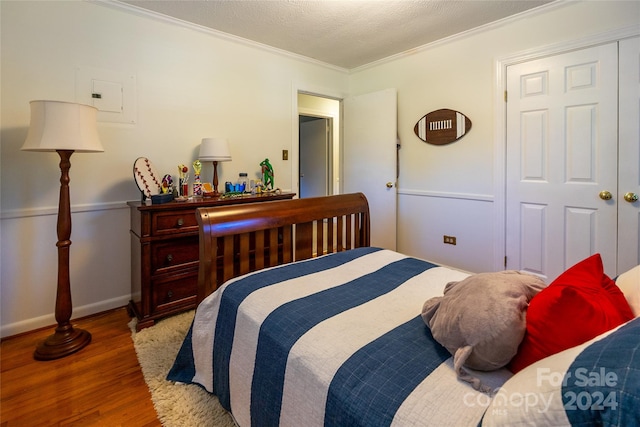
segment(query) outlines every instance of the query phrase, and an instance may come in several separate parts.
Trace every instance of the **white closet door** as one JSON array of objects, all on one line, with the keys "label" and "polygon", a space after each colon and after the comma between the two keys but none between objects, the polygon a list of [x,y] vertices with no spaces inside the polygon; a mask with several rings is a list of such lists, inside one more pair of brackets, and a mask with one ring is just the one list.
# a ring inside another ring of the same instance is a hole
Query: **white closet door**
[{"label": "white closet door", "polygon": [[[618,81],[617,42],[526,62],[508,67],[507,72],[508,103],[507,108],[507,222],[506,236],[507,268],[523,270],[543,276],[549,282],[571,265],[596,252],[601,252],[607,273],[614,274],[616,269],[618,132]],[[612,194],[611,200],[604,200],[598,196],[603,190]]]},{"label": "white closet door", "polygon": [[620,41],[620,118],[619,141],[620,148],[619,171],[619,187],[617,196],[619,213],[618,243],[618,275],[635,266],[640,264],[640,201],[627,201],[624,197],[629,194],[640,196],[640,37]]}]

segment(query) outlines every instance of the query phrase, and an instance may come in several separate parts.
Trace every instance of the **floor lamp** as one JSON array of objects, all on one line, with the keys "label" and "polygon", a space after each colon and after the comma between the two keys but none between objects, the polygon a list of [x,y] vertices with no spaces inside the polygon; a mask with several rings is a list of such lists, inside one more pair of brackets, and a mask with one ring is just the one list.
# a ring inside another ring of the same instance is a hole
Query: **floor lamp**
[{"label": "floor lamp", "polygon": [[74,328],[70,322],[72,311],[69,265],[71,226],[71,218],[69,188],[69,180],[70,158],[74,151],[81,152],[100,152],[104,151],[99,139],[96,126],[97,118],[97,109],[87,105],[55,101],[30,101],[31,117],[27,139],[21,149],[28,151],[55,151],[59,154],[61,175],[57,225],[58,271],[55,315],[57,326],[54,333],[38,344],[33,357],[38,360],[51,360],[61,358],[80,350],[91,342],[91,334],[85,330]]},{"label": "floor lamp", "polygon": [[199,160],[204,161],[212,161],[214,166],[213,183],[213,197],[218,197],[221,195],[218,191],[218,183],[217,164],[221,161],[231,161],[231,157],[227,139],[221,138],[203,138],[200,147],[199,156]]}]

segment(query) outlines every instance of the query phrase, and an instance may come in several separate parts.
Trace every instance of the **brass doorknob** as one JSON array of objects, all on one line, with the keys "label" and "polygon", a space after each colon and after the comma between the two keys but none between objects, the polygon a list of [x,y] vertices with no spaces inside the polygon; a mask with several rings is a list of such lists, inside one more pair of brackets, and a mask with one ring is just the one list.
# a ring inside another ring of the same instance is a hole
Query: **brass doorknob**
[{"label": "brass doorknob", "polygon": [[624,198],[627,202],[631,203],[635,202],[639,200],[639,196],[636,193],[628,192],[624,195]]},{"label": "brass doorknob", "polygon": [[603,200],[608,200],[612,199],[612,194],[608,191],[604,190],[599,193],[599,197]]},{"label": "brass doorknob", "polygon": [[393,183],[391,182],[387,182],[386,185],[387,188],[391,188],[393,187]]}]

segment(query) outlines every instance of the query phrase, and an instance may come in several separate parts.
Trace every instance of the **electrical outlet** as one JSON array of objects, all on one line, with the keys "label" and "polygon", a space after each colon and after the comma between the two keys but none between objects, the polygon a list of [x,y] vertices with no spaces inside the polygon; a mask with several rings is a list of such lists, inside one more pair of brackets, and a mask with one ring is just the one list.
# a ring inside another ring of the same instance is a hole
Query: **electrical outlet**
[{"label": "electrical outlet", "polygon": [[450,236],[444,235],[443,238],[443,243],[447,244],[456,245],[456,237],[454,236]]},{"label": "electrical outlet", "polygon": [[282,150],[282,160],[288,160],[288,150]]}]

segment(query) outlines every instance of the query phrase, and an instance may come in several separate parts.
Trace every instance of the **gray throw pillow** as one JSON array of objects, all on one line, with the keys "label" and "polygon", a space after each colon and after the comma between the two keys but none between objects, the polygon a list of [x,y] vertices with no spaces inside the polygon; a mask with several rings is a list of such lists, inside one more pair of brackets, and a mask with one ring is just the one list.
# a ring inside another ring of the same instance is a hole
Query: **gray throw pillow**
[{"label": "gray throw pillow", "polygon": [[433,337],[454,356],[454,367],[458,378],[471,384],[476,389],[489,393],[490,389],[482,385],[480,379],[468,372],[462,365],[475,370],[490,371],[506,366],[516,353],[526,330],[526,312],[529,302],[546,284],[536,276],[516,271],[503,271],[494,273],[483,273],[472,275],[461,281],[447,283],[443,296],[429,299],[423,304],[422,317],[425,323],[431,330]]}]

